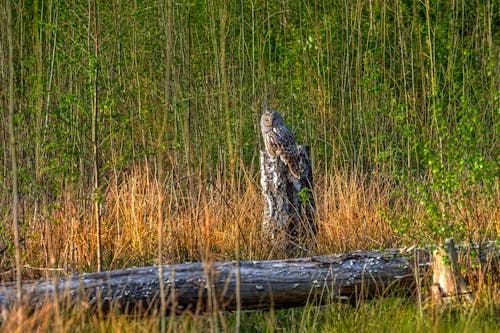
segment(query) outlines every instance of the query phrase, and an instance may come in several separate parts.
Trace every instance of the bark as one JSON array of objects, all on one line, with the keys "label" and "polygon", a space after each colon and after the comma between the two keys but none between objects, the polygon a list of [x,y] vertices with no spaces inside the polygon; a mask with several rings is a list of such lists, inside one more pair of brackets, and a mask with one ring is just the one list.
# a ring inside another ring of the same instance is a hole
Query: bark
[{"label": "bark", "polygon": [[272,156],[265,150],[260,151],[261,186],[265,201],[263,224],[264,234],[272,237],[277,247],[285,247],[288,253],[298,252],[302,255],[307,254],[307,242],[316,232],[316,226],[314,222],[315,204],[313,196],[313,177],[308,148],[304,146],[299,146],[301,173],[300,178],[294,177],[287,166],[277,157]]},{"label": "bark", "polygon": [[469,288],[465,280],[460,271],[458,260],[458,255],[454,245],[454,241],[452,238],[447,241],[445,245],[433,251],[432,256],[433,283],[431,290],[432,296],[435,303],[440,305],[444,303],[453,303],[456,301],[464,301],[463,304],[472,304],[474,296],[469,290]]},{"label": "bark", "polygon": [[[93,22],[93,26],[90,25],[90,19],[88,28],[89,40],[93,40],[93,60],[89,57],[89,68],[92,72],[89,78],[92,85],[92,104],[91,127],[92,161],[93,187],[93,211],[96,228],[96,243],[97,265],[97,271],[102,271],[102,249],[101,242],[102,238],[101,225],[101,209],[100,178],[99,155],[99,144],[98,140],[99,124],[99,100],[98,95],[99,91],[98,87],[99,77],[99,51],[100,43],[99,39],[98,12],[98,1],[94,0],[91,6],[89,1],[89,18],[92,14]],[[88,44],[89,54],[91,51],[91,45]]]},{"label": "bark", "polygon": [[[357,251],[344,254],[283,260],[204,263],[189,263],[163,266],[161,274],[158,266],[145,267],[78,275],[57,280],[25,283],[23,287],[23,300],[26,307],[33,308],[52,301],[67,302],[77,306],[88,305],[92,309],[113,309],[120,312],[160,310],[160,285],[159,276],[163,276],[164,294],[167,310],[199,312],[207,310],[233,310],[237,307],[236,297],[238,289],[242,310],[265,308],[279,308],[299,306],[311,302],[327,302],[350,298],[368,298],[376,295],[393,294],[397,292],[409,293],[413,291],[417,277],[427,275],[431,262],[431,250],[420,250],[389,249],[384,251]],[[489,262],[497,267],[500,249],[492,242],[485,246],[459,247],[459,254],[463,255],[474,251],[476,255],[467,257]],[[15,287],[5,285],[0,291],[0,307],[10,307],[16,304]],[[236,277],[238,272],[240,277],[239,285]]]},{"label": "bark", "polygon": [[16,274],[16,285],[17,289],[16,296],[19,301],[21,298],[21,263],[22,261],[20,243],[19,221],[18,212],[19,201],[18,184],[18,175],[15,128],[14,117],[14,102],[15,98],[14,79],[15,74],[14,67],[14,50],[13,31],[12,10],[10,2],[8,0],[6,9],[7,15],[7,28],[8,50],[9,83],[8,86],[8,128],[9,146],[11,162],[12,192],[12,231],[14,239]]}]

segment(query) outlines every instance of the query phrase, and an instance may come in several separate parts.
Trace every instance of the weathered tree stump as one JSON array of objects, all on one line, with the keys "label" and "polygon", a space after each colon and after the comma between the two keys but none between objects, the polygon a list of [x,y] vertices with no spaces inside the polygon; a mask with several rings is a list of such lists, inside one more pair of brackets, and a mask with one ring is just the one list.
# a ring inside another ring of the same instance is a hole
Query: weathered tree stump
[{"label": "weathered tree stump", "polygon": [[308,252],[306,244],[316,232],[317,228],[314,222],[315,206],[313,195],[313,175],[307,146],[297,146],[299,153],[299,164],[301,172],[298,179],[293,175],[287,165],[277,156],[273,156],[264,150],[260,151],[261,184],[265,202],[263,221],[263,229],[265,234],[270,236],[278,248],[284,247],[288,253],[306,254]]},{"label": "weathered tree stump", "polygon": [[451,305],[460,303],[465,304],[470,304],[473,300],[473,295],[469,290],[469,288],[464,278],[460,272],[458,261],[458,257],[453,238],[450,238],[443,246],[433,251],[432,256],[433,283],[431,289],[432,296],[434,303],[438,305],[449,304]]},{"label": "weathered tree stump", "polygon": [[266,150],[260,150],[260,160],[262,192],[265,198],[265,205],[263,219],[263,228],[264,234],[270,237],[275,250],[285,250],[288,256],[309,254],[307,241],[317,232],[314,222],[315,206],[313,196],[313,177],[308,148],[297,144],[294,133],[287,127],[281,115],[276,110],[267,110],[262,114],[260,124]]}]

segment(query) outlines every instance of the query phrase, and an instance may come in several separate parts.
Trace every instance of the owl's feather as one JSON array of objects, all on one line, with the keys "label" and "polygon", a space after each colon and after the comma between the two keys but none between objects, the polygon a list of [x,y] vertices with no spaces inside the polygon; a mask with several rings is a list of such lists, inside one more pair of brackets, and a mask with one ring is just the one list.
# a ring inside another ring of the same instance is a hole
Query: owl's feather
[{"label": "owl's feather", "polygon": [[289,130],[280,114],[277,111],[271,110],[264,113],[261,118],[261,128],[266,149],[269,155],[279,157],[282,162],[289,168],[289,170],[294,177],[299,178],[301,173],[299,163],[299,152],[296,141],[295,135]]}]

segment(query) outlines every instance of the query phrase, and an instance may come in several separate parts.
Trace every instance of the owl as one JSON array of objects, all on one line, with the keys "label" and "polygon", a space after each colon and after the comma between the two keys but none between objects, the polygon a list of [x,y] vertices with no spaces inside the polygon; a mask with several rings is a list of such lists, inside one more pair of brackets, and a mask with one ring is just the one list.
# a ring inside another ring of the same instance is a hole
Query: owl
[{"label": "owl", "polygon": [[301,173],[299,163],[299,152],[295,136],[286,126],[282,117],[276,110],[266,110],[261,117],[261,129],[264,140],[266,150],[270,156],[277,157],[287,166],[291,174],[296,178],[300,178]]}]

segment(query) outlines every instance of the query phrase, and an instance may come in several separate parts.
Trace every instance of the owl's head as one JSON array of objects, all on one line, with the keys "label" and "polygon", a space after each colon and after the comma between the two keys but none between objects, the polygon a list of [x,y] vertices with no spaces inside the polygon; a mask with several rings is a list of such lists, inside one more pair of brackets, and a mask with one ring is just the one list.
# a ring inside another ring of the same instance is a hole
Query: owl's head
[{"label": "owl's head", "polygon": [[275,127],[284,123],[283,119],[279,113],[280,112],[278,112],[274,110],[267,110],[262,114],[261,119],[261,126],[262,130],[269,129],[273,127]]}]

